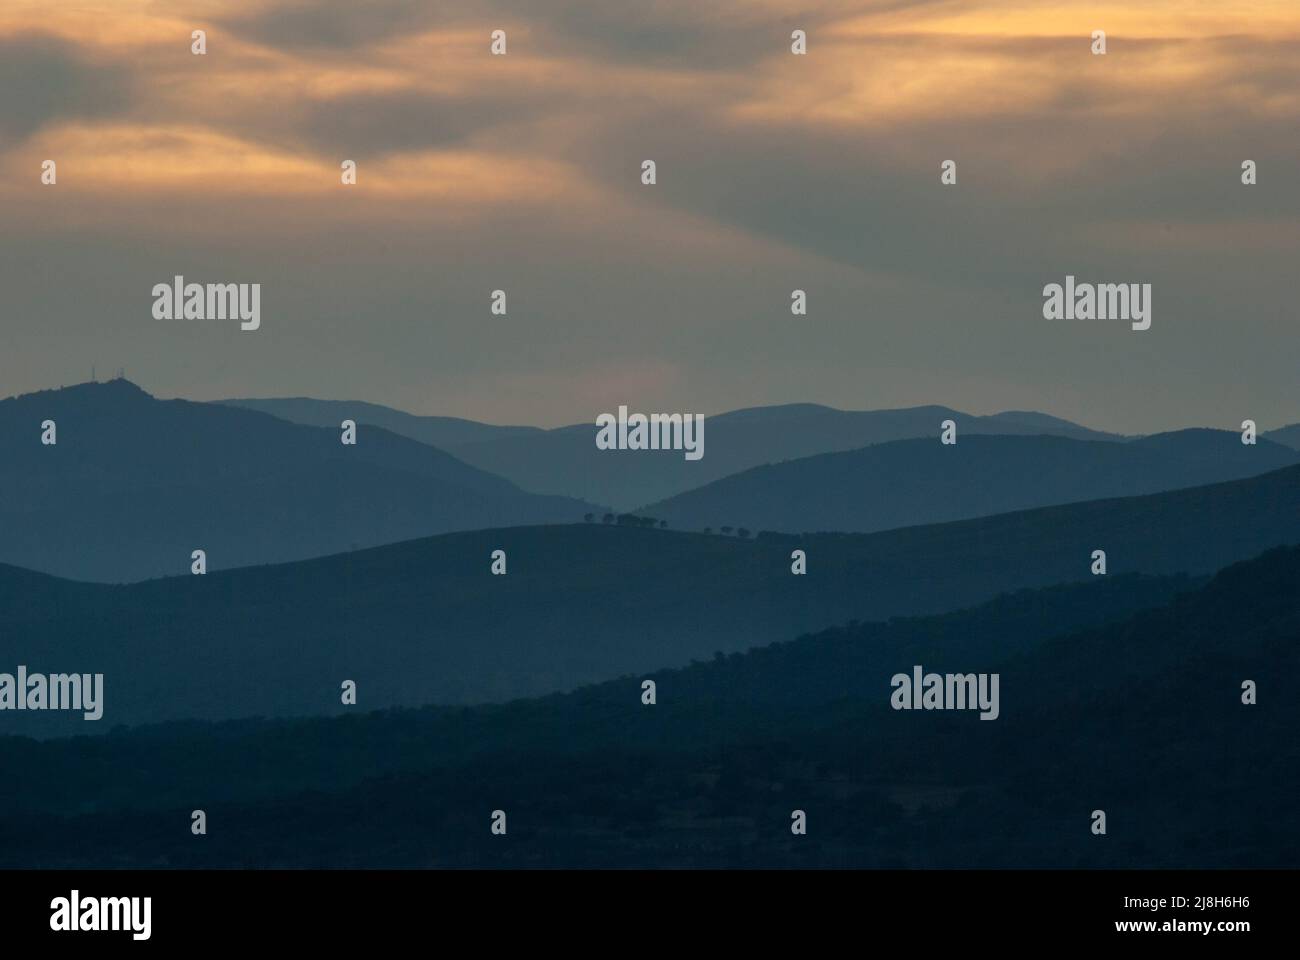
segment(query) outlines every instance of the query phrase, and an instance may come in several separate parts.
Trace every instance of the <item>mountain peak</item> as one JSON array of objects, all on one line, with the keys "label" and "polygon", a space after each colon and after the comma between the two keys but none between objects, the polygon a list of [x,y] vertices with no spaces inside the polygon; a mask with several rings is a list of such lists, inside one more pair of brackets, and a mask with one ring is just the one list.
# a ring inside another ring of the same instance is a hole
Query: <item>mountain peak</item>
[{"label": "mountain peak", "polygon": [[95,380],[76,385],[66,389],[76,389],[83,388],[91,390],[97,390],[118,395],[131,395],[152,398],[150,394],[137,384],[123,376],[119,376],[108,380],[102,381]]},{"label": "mountain peak", "polygon": [[47,398],[54,397],[78,400],[112,401],[126,399],[154,399],[152,395],[133,382],[123,377],[116,377],[106,381],[93,380],[12,396],[12,400],[43,397]]}]

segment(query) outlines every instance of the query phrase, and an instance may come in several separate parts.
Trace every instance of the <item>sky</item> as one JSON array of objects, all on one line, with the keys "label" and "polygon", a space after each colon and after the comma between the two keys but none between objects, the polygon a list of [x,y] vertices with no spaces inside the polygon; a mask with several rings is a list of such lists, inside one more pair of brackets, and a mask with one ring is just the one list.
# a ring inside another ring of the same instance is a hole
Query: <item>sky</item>
[{"label": "sky", "polygon": [[[1256,420],[1262,431],[1300,420],[1300,316],[1300,4],[1292,0],[1085,2],[856,0],[851,2],[379,0],[3,2],[0,19],[0,396],[125,373],[157,397],[310,396],[374,401],[418,413],[547,426],[586,421],[618,409],[711,414],[764,403],[817,402],[853,410],[940,404],[975,413],[1031,408],[1124,434]],[[178,274],[193,282],[261,283],[261,329],[248,332],[225,320],[155,320],[151,289]],[[1069,275],[1088,282],[1152,284],[1152,328],[1138,332],[1122,320],[1044,320],[1042,288]],[[808,315],[791,315],[791,290],[807,291]],[[490,314],[494,289],[507,291],[507,315]],[[807,32],[807,55],[790,53],[794,29]],[[492,31],[506,31],[506,55],[490,54]],[[1258,183],[1241,184],[1242,161],[1256,161]],[[356,161],[356,185],[341,184],[342,161]],[[1106,31],[1107,54],[1093,55],[1092,31]],[[940,183],[943,161],[956,162],[956,185]],[[657,183],[640,182],[645,159],[656,161]],[[206,54],[190,52],[195,29],[206,31]],[[40,182],[46,159],[57,162],[57,183]]]}]

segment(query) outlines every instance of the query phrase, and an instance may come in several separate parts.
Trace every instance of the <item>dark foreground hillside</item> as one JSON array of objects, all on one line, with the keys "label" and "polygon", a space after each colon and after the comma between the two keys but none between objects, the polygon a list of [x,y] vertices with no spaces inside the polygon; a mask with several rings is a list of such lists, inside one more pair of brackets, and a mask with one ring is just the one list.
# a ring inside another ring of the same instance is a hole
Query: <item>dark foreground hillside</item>
[{"label": "dark foreground hillside", "polygon": [[[654,677],[659,702],[644,706],[639,675],[565,695],[495,707],[409,711],[320,720],[181,725],[60,741],[0,740],[0,766],[21,773],[3,782],[0,859],[5,865],[308,866],[956,866],[1295,867],[1300,861],[1300,751],[1293,710],[1300,678],[1300,548],[1287,548],[1226,569],[1207,583],[1131,577],[1018,593],[968,611],[931,618],[851,625]],[[975,711],[891,710],[891,677],[918,664],[937,672],[996,672],[1000,678],[1000,716],[984,722]],[[190,835],[192,808],[206,809],[209,833]],[[508,816],[508,835],[491,835],[490,814],[499,808]],[[790,833],[793,810],[807,813],[807,836]],[[1091,833],[1093,810],[1105,810],[1107,834]],[[1258,704],[1242,704],[1242,683],[1258,686]]]}]

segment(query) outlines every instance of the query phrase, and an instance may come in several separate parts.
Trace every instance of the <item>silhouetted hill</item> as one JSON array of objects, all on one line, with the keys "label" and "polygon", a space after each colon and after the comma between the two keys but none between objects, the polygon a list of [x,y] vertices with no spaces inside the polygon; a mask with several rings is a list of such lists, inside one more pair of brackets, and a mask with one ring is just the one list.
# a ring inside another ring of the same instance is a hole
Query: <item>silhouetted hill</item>
[{"label": "silhouetted hill", "polygon": [[[211,569],[297,559],[452,530],[512,524],[573,521],[592,508],[574,500],[525,494],[508,481],[471,466],[442,451],[375,427],[360,427],[356,446],[342,445],[339,430],[301,426],[249,410],[181,400],[160,401],[120,378],[0,400],[0,490],[0,562],[91,580],[124,581],[189,571],[192,550],[205,549]],[[42,445],[42,422],[56,421],[57,445]]]},{"label": "silhouetted hill", "polygon": [[[874,411],[844,411],[814,404],[791,404],[744,409],[705,418],[705,457],[688,463],[680,451],[601,451],[595,447],[596,421],[549,430],[475,425],[481,437],[466,427],[453,437],[438,418],[417,418],[381,407],[368,406],[358,416],[417,439],[433,441],[469,463],[512,480],[524,489],[543,494],[573,496],[625,510],[659,500],[757,465],[906,438],[938,436],[942,420],[953,418],[964,434],[1051,434],[1086,439],[1120,439],[1045,414],[1017,411],[976,417],[940,406]],[[336,408],[330,402],[294,400],[225,401],[252,406],[292,421],[336,424]],[[425,421],[438,421],[436,430]]]},{"label": "silhouetted hill", "polygon": [[791,532],[820,531],[864,532],[989,515],[1047,505],[1150,493],[1252,476],[1300,462],[1300,452],[1261,439],[1255,446],[1242,445],[1238,433],[1197,429],[1152,436],[1121,443],[1089,441],[1049,436],[959,436],[956,445],[942,445],[937,438],[903,440],[843,453],[828,454],[750,469],[637,511],[665,519],[675,528],[694,529],[724,525]]},{"label": "silhouetted hill", "polygon": [[[946,616],[848,625],[680,670],[655,672],[657,703],[642,704],[640,675],[564,695],[468,710],[427,709],[318,720],[177,725],[50,742],[0,738],[0,765],[24,775],[0,779],[0,860],[7,866],[216,866],[1175,867],[1291,867],[1300,861],[1300,741],[1294,735],[1294,704],[1300,686],[1300,549],[1293,546],[1229,567],[1204,584],[1127,577],[1020,593]],[[973,710],[893,710],[891,677],[920,663],[927,672],[998,674],[1000,716],[987,723]],[[202,798],[215,829],[199,843],[187,831],[195,796]],[[508,811],[509,839],[489,835],[489,811]],[[791,810],[806,812],[807,836],[791,835]],[[1106,836],[1092,834],[1092,810],[1107,816]],[[1258,683],[1257,703],[1242,703],[1245,680]]]},{"label": "silhouetted hill", "polygon": [[235,399],[216,401],[222,404],[256,410],[296,423],[336,429],[344,419],[381,427],[391,432],[446,450],[455,445],[542,433],[540,428],[529,426],[499,426],[453,417],[415,415],[381,405],[357,401],[320,400],[298,397],[299,398]]},{"label": "silhouetted hill", "polygon": [[1300,451],[1300,422],[1263,434],[1264,438]]},{"label": "silhouetted hill", "polygon": [[[973,657],[996,663],[1063,633],[1120,621],[1204,583],[1206,578],[1152,577],[1131,574],[1004,594],[978,606],[933,617],[904,618],[839,627],[685,667],[623,677],[560,694],[472,708],[359,709],[330,721],[307,719],[169,722],[116,729],[106,738],[34,741],[0,735],[0,759],[6,767],[29,769],[22,784],[0,781],[0,809],[67,813],[111,805],[110,796],[135,794],[130,804],[143,809],[167,807],[197,793],[223,803],[265,794],[265,785],[285,782],[335,791],[347,782],[369,776],[422,770],[432,756],[444,764],[460,764],[499,752],[572,756],[622,745],[633,751],[670,742],[720,746],[790,721],[774,709],[823,705],[846,698],[861,699],[867,670],[878,672],[883,650],[897,656],[932,656],[943,650],[960,650]],[[629,697],[639,698],[641,677],[655,677],[663,689],[658,705],[667,723],[627,724]],[[257,740],[259,763],[278,772],[259,784],[237,773]],[[76,767],[86,770],[124,769],[114,783],[95,775],[78,781]],[[126,766],[119,761],[129,755],[157,757],[157,761]],[[38,772],[23,762],[30,752],[44,756]],[[184,770],[172,751],[184,743]]]},{"label": "silhouetted hill", "polygon": [[[102,732],[113,723],[339,712],[341,681],[356,680],[362,708],[430,703],[467,704],[531,696],[747,649],[847,620],[936,613],[969,606],[1009,590],[1090,579],[1091,551],[1105,549],[1110,573],[1204,574],[1275,545],[1300,542],[1300,466],[1249,479],[1143,497],[1106,500],[867,535],[769,536],[756,540],[604,525],[529,527],[452,534],[290,564],[178,577],[112,588],[81,584],[49,584],[31,590],[31,574],[0,567],[0,664],[21,663],[42,672],[104,672],[108,686],[106,719],[95,724],[53,713],[0,715],[7,730],[38,735]],[[506,550],[508,575],[490,574],[490,553]],[[791,551],[806,551],[807,575],[791,575]],[[18,589],[2,585],[12,575],[24,580]]]}]

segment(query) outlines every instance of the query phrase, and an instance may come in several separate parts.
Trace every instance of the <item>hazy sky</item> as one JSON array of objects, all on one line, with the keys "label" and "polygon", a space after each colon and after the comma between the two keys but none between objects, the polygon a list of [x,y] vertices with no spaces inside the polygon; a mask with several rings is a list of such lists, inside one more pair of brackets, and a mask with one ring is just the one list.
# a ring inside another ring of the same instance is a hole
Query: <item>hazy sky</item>
[{"label": "hazy sky", "polygon": [[[311,0],[301,3],[4,0],[0,15],[0,395],[77,382],[121,368],[155,395],[200,398],[300,395],[376,401],[417,412],[546,425],[583,421],[618,408],[710,413],[750,405],[808,400],[854,409],[941,403],[976,413],[1030,407],[1122,433],[1257,420],[1262,430],[1300,420],[1300,179],[1300,4],[1293,0],[960,3],[859,0],[849,3],[590,0]],[[178,274],[195,281],[262,284],[262,329],[246,333],[230,321],[154,320],[151,287]],[[1042,287],[1069,274],[1088,281],[1152,283],[1152,329],[1135,333],[1124,320],[1043,320]],[[808,291],[809,316],[790,316],[791,289]],[[494,288],[508,292],[508,316],[489,314]],[[808,31],[808,55],[791,55],[790,32]],[[958,185],[940,185],[940,162],[956,160]],[[488,54],[494,29],[507,31],[507,56]],[[191,54],[191,30],[207,30],[207,55]],[[357,185],[340,184],[340,162],[357,161]],[[640,184],[642,160],[657,161],[658,184]],[[1091,55],[1091,32],[1106,30],[1108,54]],[[1245,159],[1258,162],[1258,185],[1240,184]],[[57,161],[57,186],[40,183],[44,159]]]}]

